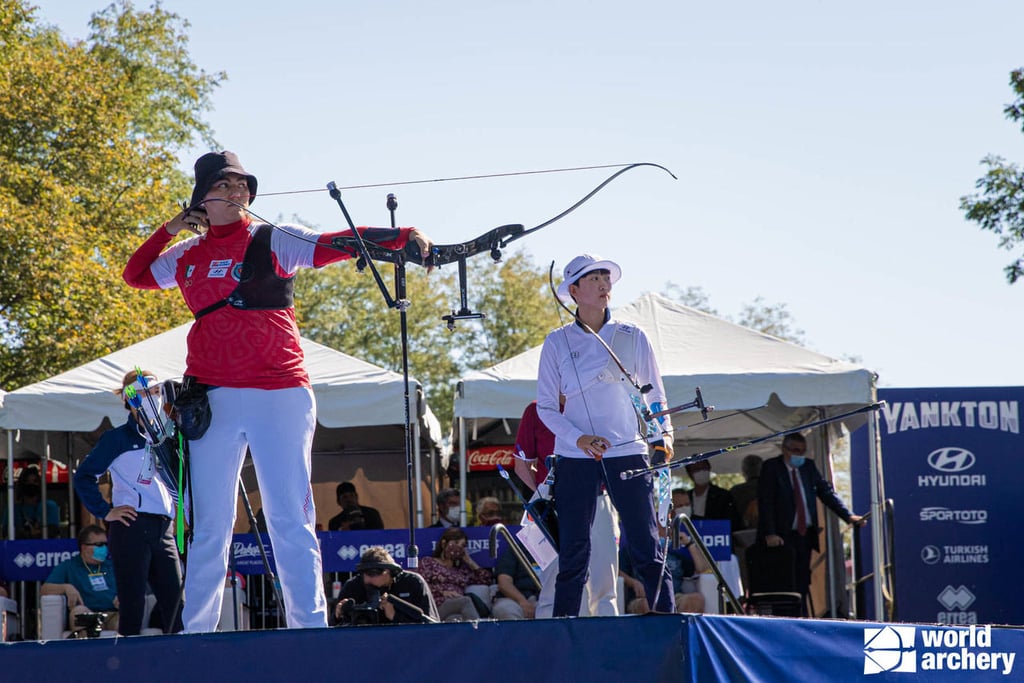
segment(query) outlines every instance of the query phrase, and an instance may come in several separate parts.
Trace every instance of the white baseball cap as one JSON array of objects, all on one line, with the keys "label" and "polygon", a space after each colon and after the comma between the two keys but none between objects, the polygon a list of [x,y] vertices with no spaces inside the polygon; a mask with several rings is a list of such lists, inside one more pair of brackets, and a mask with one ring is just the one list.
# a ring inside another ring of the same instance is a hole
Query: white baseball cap
[{"label": "white baseball cap", "polygon": [[615,262],[604,259],[597,255],[583,254],[572,259],[565,267],[563,271],[563,280],[557,289],[557,293],[560,299],[567,304],[572,304],[573,300],[569,292],[569,286],[588,273],[597,270],[608,270],[610,274],[610,280],[613,284],[621,278],[621,269]]}]

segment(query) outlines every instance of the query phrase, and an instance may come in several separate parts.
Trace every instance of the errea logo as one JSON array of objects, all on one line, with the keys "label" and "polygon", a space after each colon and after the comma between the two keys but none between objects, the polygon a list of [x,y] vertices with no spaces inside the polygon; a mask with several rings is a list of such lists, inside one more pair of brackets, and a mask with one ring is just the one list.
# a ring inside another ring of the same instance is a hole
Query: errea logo
[{"label": "errea logo", "polygon": [[864,674],[874,674],[886,672],[917,672],[917,655],[915,648],[916,627],[896,626],[889,625],[882,628],[864,628]]}]

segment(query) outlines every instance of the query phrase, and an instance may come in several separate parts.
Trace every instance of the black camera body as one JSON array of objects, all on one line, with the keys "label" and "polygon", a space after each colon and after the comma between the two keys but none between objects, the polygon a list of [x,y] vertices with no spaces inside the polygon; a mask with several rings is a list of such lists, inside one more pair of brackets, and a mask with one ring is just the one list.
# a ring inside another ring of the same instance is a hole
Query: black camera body
[{"label": "black camera body", "polygon": [[343,608],[342,616],[344,625],[375,625],[380,624],[381,610],[380,611],[381,597],[380,591],[376,588],[368,585],[366,587],[367,599],[365,603],[355,604],[347,603]]},{"label": "black camera body", "polygon": [[103,625],[110,615],[103,612],[89,612],[75,615],[75,625],[79,627],[84,627],[84,632],[88,638],[96,638],[100,637],[102,631]]}]

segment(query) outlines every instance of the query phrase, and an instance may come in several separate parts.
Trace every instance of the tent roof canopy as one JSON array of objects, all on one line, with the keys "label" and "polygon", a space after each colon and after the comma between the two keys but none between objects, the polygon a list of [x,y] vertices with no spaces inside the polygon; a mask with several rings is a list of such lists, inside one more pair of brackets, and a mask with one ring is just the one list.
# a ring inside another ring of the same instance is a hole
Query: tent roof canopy
[{"label": "tent roof canopy", "polygon": [[[50,378],[0,396],[0,428],[10,429],[88,432],[98,429],[106,417],[113,425],[122,424],[126,416],[123,404],[116,392],[125,373],[137,366],[153,372],[161,379],[180,379],[185,369],[186,338],[190,322]],[[318,422],[328,428],[364,427],[382,425],[405,424],[404,381],[401,375],[303,338],[301,344],[317,402]],[[410,379],[410,414],[420,417],[432,442],[440,441],[440,426],[424,402],[415,380]]]},{"label": "tent roof canopy", "polygon": [[[690,455],[798,426],[806,422],[844,412],[873,402],[875,375],[872,371],[807,349],[679,304],[659,295],[648,293],[630,304],[613,310],[614,319],[637,323],[645,330],[656,353],[670,407],[693,401],[699,386],[706,404],[715,406],[714,418],[731,417],[698,426],[702,419],[694,409],[673,415],[677,455]],[[493,428],[494,420],[518,420],[527,404],[535,399],[540,346],[484,370],[470,373],[461,380],[454,404],[454,417],[472,419],[471,430],[501,441],[508,432]],[[734,458],[715,458],[716,471],[735,471],[741,458],[752,450],[744,449]],[[777,446],[768,445],[759,450],[777,452]],[[863,421],[863,415],[852,422]]]}]

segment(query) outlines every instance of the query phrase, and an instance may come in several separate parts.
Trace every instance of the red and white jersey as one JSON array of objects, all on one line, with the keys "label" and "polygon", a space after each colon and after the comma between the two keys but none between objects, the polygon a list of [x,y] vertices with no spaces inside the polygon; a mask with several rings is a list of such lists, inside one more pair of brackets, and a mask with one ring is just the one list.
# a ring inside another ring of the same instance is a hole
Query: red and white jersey
[{"label": "red and white jersey", "polygon": [[[206,384],[239,388],[278,389],[309,385],[294,309],[244,310],[224,306],[196,320],[188,334],[187,374]],[[183,240],[163,250],[174,238],[163,228],[156,231],[131,257],[124,271],[124,278],[130,286],[146,289],[178,287],[191,311],[195,313],[227,297],[238,286],[241,264],[257,224],[246,220],[226,226],[214,226],[203,235]],[[348,254],[324,246],[334,237],[352,232],[319,233],[299,225],[275,226],[271,238],[271,254],[275,271],[280,277],[291,277],[301,268],[318,267],[348,258]],[[404,246],[411,228],[402,228],[395,240],[380,243],[382,247],[397,248]]]}]

